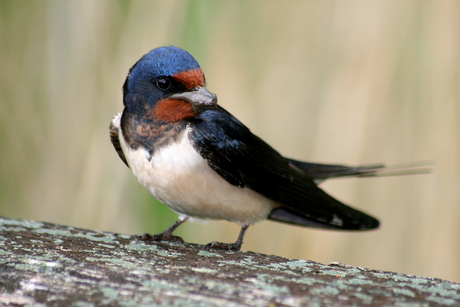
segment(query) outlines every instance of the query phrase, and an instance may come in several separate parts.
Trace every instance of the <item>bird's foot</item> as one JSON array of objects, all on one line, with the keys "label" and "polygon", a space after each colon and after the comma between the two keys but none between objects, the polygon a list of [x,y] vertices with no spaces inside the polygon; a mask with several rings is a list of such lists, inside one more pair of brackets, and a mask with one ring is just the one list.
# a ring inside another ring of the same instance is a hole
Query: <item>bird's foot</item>
[{"label": "bird's foot", "polygon": [[205,248],[216,249],[220,250],[224,250],[231,251],[229,250],[239,251],[241,247],[242,244],[237,242],[233,243],[223,243],[214,241],[205,245]]},{"label": "bird's foot", "polygon": [[145,241],[161,241],[178,242],[183,243],[184,241],[181,237],[175,236],[174,236],[170,233],[164,233],[164,232],[159,234],[153,235],[151,235],[147,233],[145,233],[140,236],[139,237],[140,240]]}]

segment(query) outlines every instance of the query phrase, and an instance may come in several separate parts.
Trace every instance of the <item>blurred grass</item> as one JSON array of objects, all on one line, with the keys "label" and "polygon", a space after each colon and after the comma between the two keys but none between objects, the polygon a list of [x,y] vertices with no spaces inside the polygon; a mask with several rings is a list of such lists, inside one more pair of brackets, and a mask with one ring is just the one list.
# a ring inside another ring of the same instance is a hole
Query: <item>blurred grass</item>
[{"label": "blurred grass", "polygon": [[[107,132],[110,118],[122,110],[121,87],[128,70],[141,55],[158,46],[173,44],[190,51],[201,64],[206,74],[209,90],[216,93],[221,104],[284,155],[298,159],[331,163],[362,164],[377,162],[395,163],[431,159],[436,161],[435,173],[428,175],[373,179],[350,179],[327,182],[322,186],[336,197],[382,219],[382,228],[376,232],[346,233],[312,230],[269,222],[259,223],[248,232],[243,249],[325,262],[334,261],[378,269],[383,269],[460,281],[460,101],[459,97],[460,3],[456,1],[364,1],[147,1],[2,1],[0,5],[0,188],[0,216],[48,221],[77,226],[128,233],[159,232],[175,220],[174,214],[143,191],[112,149]],[[190,242],[235,241],[239,227],[226,222],[212,222],[205,226],[188,223],[177,232]]]}]

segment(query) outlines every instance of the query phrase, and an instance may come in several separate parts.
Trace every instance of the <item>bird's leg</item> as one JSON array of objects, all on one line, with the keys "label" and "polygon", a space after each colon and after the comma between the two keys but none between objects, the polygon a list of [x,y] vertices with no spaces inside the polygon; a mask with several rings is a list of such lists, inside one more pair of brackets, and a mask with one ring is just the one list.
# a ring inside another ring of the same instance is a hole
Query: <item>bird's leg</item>
[{"label": "bird's leg", "polygon": [[240,250],[241,246],[243,242],[243,238],[247,229],[248,229],[249,225],[243,223],[240,233],[236,242],[234,243],[222,243],[214,241],[206,245],[206,247],[209,247],[213,249],[228,250]]},{"label": "bird's leg", "polygon": [[150,241],[165,241],[180,242],[184,242],[182,238],[177,236],[173,236],[172,234],[175,229],[180,225],[186,221],[187,221],[188,217],[186,216],[180,216],[178,220],[168,228],[160,234],[152,235],[146,233],[141,236],[140,237],[141,240]]}]

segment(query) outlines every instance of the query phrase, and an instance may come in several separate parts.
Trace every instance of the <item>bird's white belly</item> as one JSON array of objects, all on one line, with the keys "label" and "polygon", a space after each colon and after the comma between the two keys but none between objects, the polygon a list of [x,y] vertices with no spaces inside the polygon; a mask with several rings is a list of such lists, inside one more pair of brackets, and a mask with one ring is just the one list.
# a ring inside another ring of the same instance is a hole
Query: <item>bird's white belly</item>
[{"label": "bird's white belly", "polygon": [[149,152],[142,147],[134,150],[126,146],[122,137],[120,137],[124,154],[133,173],[142,186],[156,198],[177,213],[197,218],[214,219],[221,219],[244,224],[251,224],[266,218],[275,205],[275,203],[258,193],[248,188],[241,188],[230,184],[217,173],[209,167],[207,163],[192,146],[188,137],[188,129],[180,135],[177,141],[156,150],[149,161]]}]

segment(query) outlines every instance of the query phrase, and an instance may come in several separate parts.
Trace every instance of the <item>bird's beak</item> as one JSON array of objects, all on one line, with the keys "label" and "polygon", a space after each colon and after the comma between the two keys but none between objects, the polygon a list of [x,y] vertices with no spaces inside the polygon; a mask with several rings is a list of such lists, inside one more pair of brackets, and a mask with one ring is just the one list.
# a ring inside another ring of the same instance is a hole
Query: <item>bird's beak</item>
[{"label": "bird's beak", "polygon": [[217,97],[214,93],[210,93],[205,87],[199,87],[190,91],[171,95],[170,98],[184,100],[190,103],[195,113],[198,114],[206,110],[214,108],[217,106]]}]

